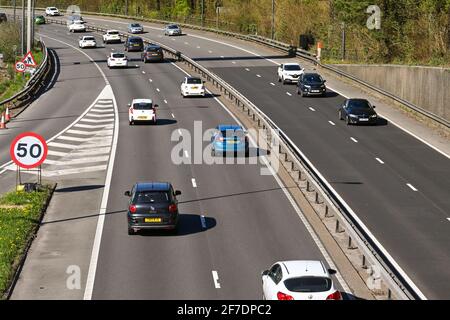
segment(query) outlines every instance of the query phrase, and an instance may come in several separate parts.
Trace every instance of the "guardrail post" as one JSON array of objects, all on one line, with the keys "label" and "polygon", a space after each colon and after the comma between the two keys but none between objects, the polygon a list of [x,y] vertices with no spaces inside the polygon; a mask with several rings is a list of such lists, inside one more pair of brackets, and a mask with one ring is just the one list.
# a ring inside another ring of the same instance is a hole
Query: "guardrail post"
[{"label": "guardrail post", "polygon": [[392,300],[392,293],[391,289],[388,288],[388,292],[387,297],[388,300]]},{"label": "guardrail post", "polygon": [[353,250],[357,248],[358,247],[353,246],[352,243],[352,239],[349,235],[348,240],[348,246],[347,248],[351,250]]},{"label": "guardrail post", "polygon": [[339,221],[337,218],[336,220],[335,233],[341,233],[345,230],[341,230]]},{"label": "guardrail post", "polygon": [[315,197],[315,203],[318,204],[319,204],[319,195],[317,191],[316,190]]},{"label": "guardrail post", "polygon": [[360,266],[364,269],[367,269],[368,268],[366,262],[366,258],[364,254],[362,256],[362,266]]},{"label": "guardrail post", "polygon": [[325,207],[325,218],[333,217],[334,215],[329,213],[329,208],[327,204]]},{"label": "guardrail post", "polygon": [[309,180],[307,180],[306,187],[306,191],[308,191],[309,193],[310,189],[310,184]]}]

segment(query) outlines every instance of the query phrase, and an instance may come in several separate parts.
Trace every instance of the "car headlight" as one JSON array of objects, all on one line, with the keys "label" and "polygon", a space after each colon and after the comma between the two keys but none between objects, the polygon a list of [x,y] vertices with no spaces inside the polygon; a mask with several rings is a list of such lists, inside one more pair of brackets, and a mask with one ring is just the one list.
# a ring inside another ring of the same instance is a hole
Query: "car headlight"
[{"label": "car headlight", "polygon": [[359,116],[355,115],[350,114],[349,116],[352,118],[359,118],[357,117]]},{"label": "car headlight", "polygon": [[376,118],[378,116],[376,115],[371,115],[370,118]]},{"label": "car headlight", "polygon": [[306,88],[311,88],[311,86],[309,85],[305,85]]}]

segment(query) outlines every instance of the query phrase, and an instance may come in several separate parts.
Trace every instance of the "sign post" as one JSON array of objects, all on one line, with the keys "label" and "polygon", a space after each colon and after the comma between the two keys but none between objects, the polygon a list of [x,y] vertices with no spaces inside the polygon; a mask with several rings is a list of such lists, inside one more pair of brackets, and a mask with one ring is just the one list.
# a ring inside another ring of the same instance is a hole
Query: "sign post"
[{"label": "sign post", "polygon": [[10,149],[11,160],[17,165],[16,186],[22,185],[21,174],[21,169],[24,169],[28,171],[34,171],[30,169],[37,168],[38,178],[38,185],[41,185],[42,179],[42,172],[41,165],[46,159],[48,151],[47,143],[43,137],[33,132],[25,132],[16,137],[11,144]]}]

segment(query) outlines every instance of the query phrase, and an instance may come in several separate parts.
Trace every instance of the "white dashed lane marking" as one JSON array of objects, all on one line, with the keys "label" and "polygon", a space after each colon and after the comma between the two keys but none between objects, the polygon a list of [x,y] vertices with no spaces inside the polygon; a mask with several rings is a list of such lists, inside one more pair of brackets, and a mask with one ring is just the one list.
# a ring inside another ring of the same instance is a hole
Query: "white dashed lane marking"
[{"label": "white dashed lane marking", "polygon": [[218,272],[213,270],[212,273],[213,278],[215,287],[216,289],[220,289],[221,287],[220,282],[219,284],[219,279]]},{"label": "white dashed lane marking", "polygon": [[275,86],[275,83],[271,82],[270,85]]},{"label": "white dashed lane marking", "polygon": [[167,104],[168,103],[167,100],[164,100],[164,103]]},{"label": "white dashed lane marking", "polygon": [[415,188],[412,184],[409,183],[406,185],[414,191],[416,192],[419,190]]},{"label": "white dashed lane marking", "polygon": [[172,118],[175,118],[175,116],[172,112],[171,114]]},{"label": "white dashed lane marking", "polygon": [[261,78],[261,75],[257,74],[256,76],[259,78]]},{"label": "white dashed lane marking", "polygon": [[250,70],[249,68],[245,68],[245,69],[248,73]]},{"label": "white dashed lane marking", "polygon": [[189,154],[187,150],[185,150],[184,154],[185,152],[185,157],[188,158],[189,158]]},{"label": "white dashed lane marking", "polygon": [[313,107],[309,107],[309,111],[310,110],[314,112],[316,111]]},{"label": "white dashed lane marking", "polygon": [[292,94],[288,92],[285,93],[289,96],[292,96]]},{"label": "white dashed lane marking", "polygon": [[350,138],[353,142],[358,143],[358,140],[352,137]]},{"label": "white dashed lane marking", "polygon": [[335,123],[331,121],[327,121],[332,125],[335,126]]},{"label": "white dashed lane marking", "polygon": [[192,178],[191,181],[194,188],[197,188],[197,184],[195,178]]}]

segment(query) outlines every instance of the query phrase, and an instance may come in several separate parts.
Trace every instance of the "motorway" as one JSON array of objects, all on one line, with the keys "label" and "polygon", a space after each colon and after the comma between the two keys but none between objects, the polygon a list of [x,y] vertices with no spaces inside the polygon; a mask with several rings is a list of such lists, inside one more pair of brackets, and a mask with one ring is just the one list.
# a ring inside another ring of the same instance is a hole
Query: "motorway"
[{"label": "motorway", "polygon": [[[183,213],[181,235],[177,237],[154,236],[150,247],[147,237],[130,238],[125,234],[125,215],[106,215],[93,294],[93,298],[207,298],[260,298],[259,271],[277,259],[300,258],[323,258],[274,178],[259,175],[258,165],[186,165],[176,166],[167,159],[175,142],[170,142],[170,134],[179,127],[193,131],[193,120],[201,120],[204,128],[212,128],[220,122],[234,121],[213,99],[181,99],[178,87],[184,74],[169,63],[147,65],[127,70],[107,70],[104,61],[109,47],[120,50],[121,46],[109,46],[105,49],[88,50],[89,55],[100,62],[115,93],[119,108],[119,140],[107,208],[107,212],[123,211],[127,201],[121,195],[137,180],[168,180],[184,192],[181,199]],[[449,298],[450,286],[450,231],[450,169],[448,157],[434,150],[384,119],[375,127],[347,126],[337,118],[337,107],[345,98],[331,91],[326,98],[297,98],[294,86],[283,86],[276,81],[276,62],[289,61],[284,56],[263,48],[265,60],[251,54],[259,48],[240,41],[227,40],[211,41],[205,37],[215,37],[198,31],[176,38],[163,37],[159,26],[151,25],[144,37],[166,44],[195,59],[230,83],[269,116],[296,144],[308,157],[428,298]],[[160,105],[159,117],[167,120],[157,127],[128,127],[126,105],[134,96],[147,95],[156,97]],[[77,36],[65,34],[65,28],[50,25],[42,28],[45,34],[76,45]],[[103,18],[86,17],[90,24],[123,30],[126,22]],[[214,289],[211,271],[218,271],[222,289]],[[202,228],[200,215],[206,216],[207,228]]]}]

